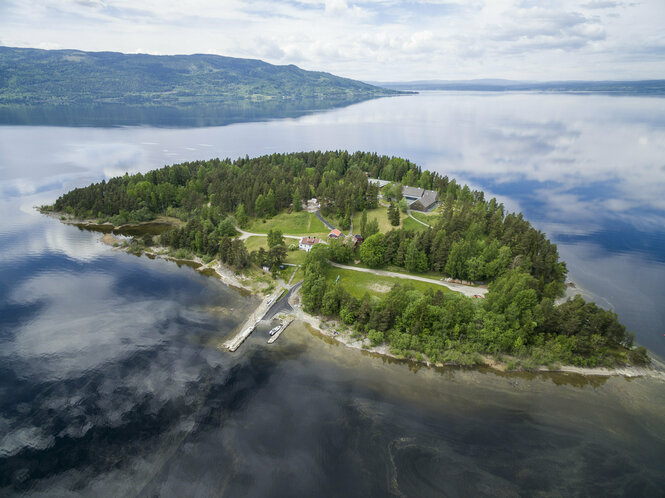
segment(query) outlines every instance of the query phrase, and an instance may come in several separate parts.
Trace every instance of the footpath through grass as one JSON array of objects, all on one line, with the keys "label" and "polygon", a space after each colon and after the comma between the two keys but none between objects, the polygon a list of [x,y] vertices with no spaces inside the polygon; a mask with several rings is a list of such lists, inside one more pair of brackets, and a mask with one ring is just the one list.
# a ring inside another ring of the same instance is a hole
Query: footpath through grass
[{"label": "footpath through grass", "polygon": [[402,227],[407,230],[423,231],[428,229],[428,227],[411,218],[412,217],[405,216],[402,220]]},{"label": "footpath through grass", "polygon": [[255,219],[246,230],[253,233],[266,233],[270,230],[279,229],[283,234],[290,235],[309,235],[326,238],[330,230],[318,219],[314,213],[302,211],[291,213],[281,213],[269,219]]},{"label": "footpath through grass", "polygon": [[[427,227],[410,218],[407,214],[400,212],[400,219],[401,221],[399,226],[392,226],[388,217],[388,209],[381,206],[375,209],[367,210],[367,220],[369,221],[374,218],[377,219],[379,226],[379,231],[382,233],[386,233],[394,229],[403,228],[409,230],[415,230],[419,231],[428,229]],[[362,216],[362,212],[356,212],[352,219],[354,233],[360,233],[360,221]],[[423,219],[425,223],[432,224],[425,219]]]},{"label": "footpath through grass", "polygon": [[404,286],[409,286],[421,292],[431,289],[435,291],[439,290],[442,292],[453,292],[443,286],[431,283],[376,275],[368,273],[351,270],[330,267],[325,270],[325,278],[330,282],[334,282],[339,274],[340,278],[336,285],[343,285],[346,290],[355,297],[360,298],[367,292],[371,295],[379,297],[390,291],[393,286],[398,283]]},{"label": "footpath through grass", "polygon": [[429,225],[434,225],[437,220],[439,212],[437,211],[433,211],[429,213],[425,213],[417,211],[410,211],[413,217]]}]

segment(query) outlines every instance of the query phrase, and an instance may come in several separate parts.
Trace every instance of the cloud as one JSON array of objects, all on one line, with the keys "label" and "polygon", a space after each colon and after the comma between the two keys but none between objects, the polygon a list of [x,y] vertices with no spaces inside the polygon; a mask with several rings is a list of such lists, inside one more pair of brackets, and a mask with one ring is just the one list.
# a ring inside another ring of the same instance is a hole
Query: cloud
[{"label": "cloud", "polygon": [[583,4],[582,3],[582,7],[589,9],[609,9],[618,7],[623,5],[623,2],[609,1],[596,0]]},{"label": "cloud", "polygon": [[662,76],[665,66],[658,47],[665,45],[665,36],[658,21],[665,16],[665,4],[660,0],[646,0],[638,4],[603,1],[580,3],[573,0],[549,3],[515,0],[431,1],[364,0],[210,1],[146,0],[139,5],[129,0],[7,0],[2,6],[0,26],[4,41],[13,45],[76,48],[87,50],[113,50],[134,53],[138,49],[150,53],[217,53],[222,55],[261,58],[276,64],[296,63],[307,69],[321,70],[366,80],[444,79],[478,77],[505,77],[515,79],[613,79],[619,73],[630,74],[632,78]]}]

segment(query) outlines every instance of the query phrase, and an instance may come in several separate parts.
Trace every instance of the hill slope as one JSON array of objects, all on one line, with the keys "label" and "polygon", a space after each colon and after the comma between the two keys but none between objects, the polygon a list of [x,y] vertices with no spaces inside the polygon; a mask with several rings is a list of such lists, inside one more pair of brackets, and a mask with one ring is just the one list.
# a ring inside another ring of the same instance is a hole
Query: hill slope
[{"label": "hill slope", "polygon": [[400,93],[322,72],[305,71],[293,65],[277,66],[259,60],[243,59],[204,54],[163,56],[70,50],[44,50],[24,48],[0,47],[0,105],[83,105],[92,104],[171,105],[225,103],[243,101],[290,101],[304,99],[347,101],[361,100]]}]

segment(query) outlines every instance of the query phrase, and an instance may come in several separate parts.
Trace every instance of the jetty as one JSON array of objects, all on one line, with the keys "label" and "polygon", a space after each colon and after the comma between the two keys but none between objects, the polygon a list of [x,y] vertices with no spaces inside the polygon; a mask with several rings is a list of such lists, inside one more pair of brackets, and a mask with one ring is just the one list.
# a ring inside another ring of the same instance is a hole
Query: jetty
[{"label": "jetty", "polygon": [[285,321],[281,324],[281,326],[280,330],[275,333],[274,335],[270,336],[268,340],[268,344],[271,344],[276,341],[285,329],[291,324],[294,319],[292,316]]},{"label": "jetty", "polygon": [[[240,346],[253,332],[260,321],[272,319],[276,314],[282,312],[286,313],[293,312],[288,300],[292,293],[298,289],[302,284],[300,281],[285,292],[284,289],[280,288],[265,299],[238,329],[238,332],[230,339],[224,342],[222,346],[232,352],[235,352]],[[293,319],[284,324],[280,330],[271,339],[270,343],[274,342]]]},{"label": "jetty", "polygon": [[247,319],[238,330],[240,331],[230,339],[223,343],[223,347],[234,353],[240,346],[251,334],[255,329],[257,324],[268,314],[275,301],[282,291],[281,287],[280,289],[266,298]]}]

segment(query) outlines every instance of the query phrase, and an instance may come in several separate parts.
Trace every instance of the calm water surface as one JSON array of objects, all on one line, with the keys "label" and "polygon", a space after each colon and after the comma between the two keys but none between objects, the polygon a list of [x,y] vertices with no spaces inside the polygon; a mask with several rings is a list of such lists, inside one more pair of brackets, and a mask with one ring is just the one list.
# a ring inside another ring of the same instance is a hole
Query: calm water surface
[{"label": "calm water surface", "polygon": [[344,496],[567,495],[661,496],[665,485],[665,385],[652,379],[592,379],[560,375],[503,375],[480,371],[421,369],[368,356],[323,341],[302,327],[292,326],[274,346],[266,346],[267,330],[260,329],[235,355],[218,351],[212,346],[239,324],[257,302],[185,267],[117,252],[99,242],[99,234],[82,231],[36,213],[31,206],[53,201],[61,192],[109,177],[187,160],[316,149],[368,150],[407,158],[497,196],[511,210],[520,210],[558,243],[573,279],[601,305],[615,309],[644,345],[664,356],[665,236],[665,99],[558,95],[426,93],[421,95],[378,100],[300,118],[208,128],[167,129],[144,127],[88,128],[5,126],[0,129],[0,494],[40,495],[247,496],[318,494]]}]

